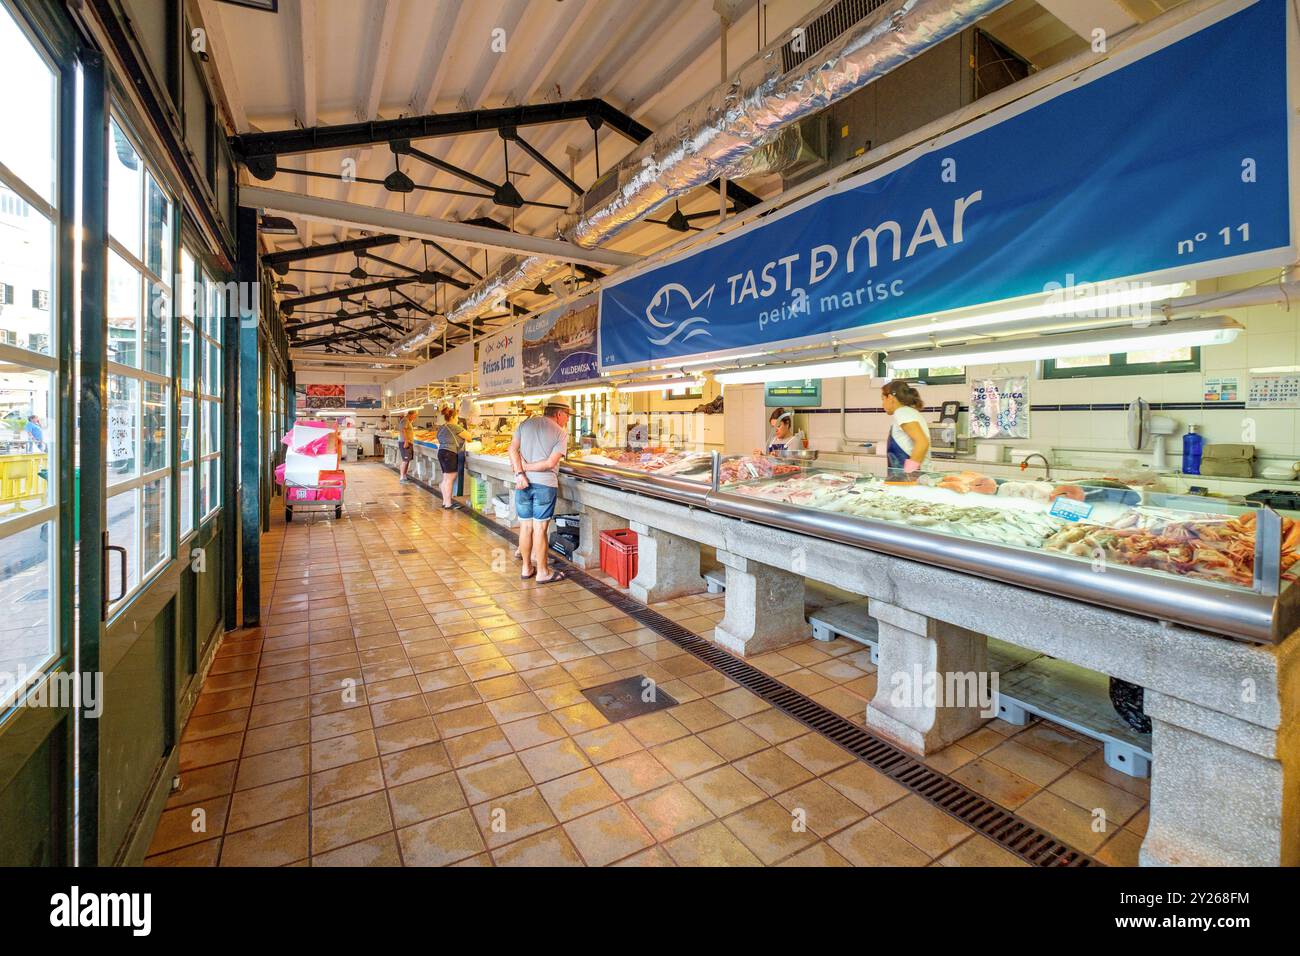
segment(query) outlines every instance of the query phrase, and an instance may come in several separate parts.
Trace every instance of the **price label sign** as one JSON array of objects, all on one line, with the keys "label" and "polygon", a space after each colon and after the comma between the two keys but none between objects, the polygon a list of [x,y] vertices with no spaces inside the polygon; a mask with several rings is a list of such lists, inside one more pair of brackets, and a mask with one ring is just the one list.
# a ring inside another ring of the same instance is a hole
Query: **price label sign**
[{"label": "price label sign", "polygon": [[1050,515],[1070,521],[1076,521],[1089,517],[1093,509],[1093,505],[1064,496],[1058,496],[1054,501],[1050,510]]}]

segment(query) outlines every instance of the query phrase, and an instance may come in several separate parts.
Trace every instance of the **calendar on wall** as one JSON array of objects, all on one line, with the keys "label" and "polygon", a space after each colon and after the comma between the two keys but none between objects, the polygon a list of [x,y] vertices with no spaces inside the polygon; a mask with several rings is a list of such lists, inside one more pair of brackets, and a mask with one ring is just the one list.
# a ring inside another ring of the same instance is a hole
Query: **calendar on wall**
[{"label": "calendar on wall", "polygon": [[1249,387],[1246,408],[1300,408],[1300,373],[1251,375],[1249,379]]}]

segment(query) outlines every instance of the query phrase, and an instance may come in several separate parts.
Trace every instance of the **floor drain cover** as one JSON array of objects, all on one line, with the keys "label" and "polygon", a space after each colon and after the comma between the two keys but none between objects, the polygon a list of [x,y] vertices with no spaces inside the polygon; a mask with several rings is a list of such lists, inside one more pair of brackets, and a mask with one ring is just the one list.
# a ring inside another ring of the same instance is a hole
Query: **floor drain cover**
[{"label": "floor drain cover", "polygon": [[638,675],[587,689],[581,692],[611,723],[676,706],[678,702],[647,677]]},{"label": "floor drain cover", "polygon": [[417,553],[417,549],[410,548],[412,549],[400,549],[396,551],[396,554],[401,555],[408,555]]}]

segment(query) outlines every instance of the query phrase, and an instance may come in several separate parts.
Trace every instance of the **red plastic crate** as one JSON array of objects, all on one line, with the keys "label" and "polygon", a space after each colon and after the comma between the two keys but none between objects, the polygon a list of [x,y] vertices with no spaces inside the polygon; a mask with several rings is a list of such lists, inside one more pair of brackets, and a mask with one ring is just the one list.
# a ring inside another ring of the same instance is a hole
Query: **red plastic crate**
[{"label": "red plastic crate", "polygon": [[601,532],[600,537],[600,564],[602,571],[616,579],[620,587],[626,588],[632,578],[636,577],[638,562],[638,549],[637,534],[629,529],[615,529]]}]

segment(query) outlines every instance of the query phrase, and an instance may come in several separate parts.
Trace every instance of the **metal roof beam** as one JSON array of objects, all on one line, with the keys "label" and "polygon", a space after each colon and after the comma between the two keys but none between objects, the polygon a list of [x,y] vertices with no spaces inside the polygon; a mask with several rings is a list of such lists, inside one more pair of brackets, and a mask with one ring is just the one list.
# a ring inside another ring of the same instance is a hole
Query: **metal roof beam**
[{"label": "metal roof beam", "polygon": [[308,259],[326,257],[344,253],[354,253],[399,242],[400,237],[396,235],[381,235],[376,236],[281,251],[262,255],[262,261],[265,265],[272,266]]},{"label": "metal roof beam", "polygon": [[642,256],[597,248],[586,248],[569,242],[456,222],[432,219],[400,211],[326,199],[319,197],[261,187],[246,186],[240,189],[240,205],[330,222],[362,230],[375,230],[510,252],[550,257],[558,261],[600,266],[620,267],[635,264]]}]

